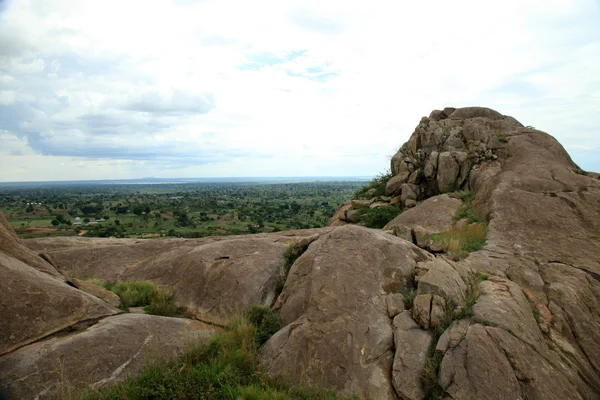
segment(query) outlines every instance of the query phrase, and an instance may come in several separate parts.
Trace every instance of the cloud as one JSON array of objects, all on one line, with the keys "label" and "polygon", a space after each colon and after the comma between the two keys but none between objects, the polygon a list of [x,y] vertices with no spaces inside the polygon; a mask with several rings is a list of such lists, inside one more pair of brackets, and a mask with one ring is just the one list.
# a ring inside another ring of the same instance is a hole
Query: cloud
[{"label": "cloud", "polygon": [[208,112],[215,107],[215,102],[214,97],[211,93],[199,94],[194,95],[180,91],[175,91],[168,95],[164,95],[156,92],[133,96],[122,109],[134,111],[168,115],[193,114],[203,114]]},{"label": "cloud", "polygon": [[373,175],[389,166],[389,156],[408,139],[421,116],[438,107],[480,105],[491,107],[554,135],[570,152],[583,169],[600,170],[600,163],[590,150],[600,148],[597,113],[600,108],[600,32],[598,3],[591,0],[559,1],[508,0],[484,5],[474,0],[401,3],[383,0],[375,8],[364,2],[333,0],[234,2],[210,0],[167,0],[150,8],[143,0],[95,2],[15,0],[4,3],[0,11],[0,153],[0,180],[51,179],[54,174],[66,179],[154,176],[343,175]]}]

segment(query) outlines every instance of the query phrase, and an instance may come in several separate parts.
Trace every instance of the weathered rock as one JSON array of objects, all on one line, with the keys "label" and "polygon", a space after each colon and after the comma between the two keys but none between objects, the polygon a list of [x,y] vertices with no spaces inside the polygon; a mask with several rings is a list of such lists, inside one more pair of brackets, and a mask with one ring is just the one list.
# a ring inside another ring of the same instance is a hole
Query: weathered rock
[{"label": "weathered rock", "polygon": [[7,390],[9,398],[34,399],[46,399],[89,387],[94,388],[136,375],[140,370],[154,360],[172,357],[191,341],[206,338],[217,332],[217,329],[197,321],[136,314],[124,314],[103,319],[85,330],[53,338],[26,346],[0,359],[0,386]]},{"label": "weathered rock", "polygon": [[465,338],[467,331],[468,327],[471,325],[471,321],[467,320],[455,320],[444,332],[438,341],[435,351],[441,355],[443,355],[450,349],[454,348],[460,344]]},{"label": "weathered rock", "polygon": [[350,203],[352,208],[357,209],[363,208],[365,207],[369,207],[370,203],[370,200],[351,200],[351,202]]},{"label": "weathered rock", "polygon": [[[280,298],[279,313],[286,327],[273,336],[262,348],[262,361],[267,371],[283,373],[317,382],[345,393],[353,392],[364,398],[396,399],[390,373],[394,356],[393,333],[386,300],[388,295],[410,286],[413,272],[417,262],[432,257],[412,244],[379,231],[356,226],[339,227],[318,240],[296,261],[290,272],[285,290]],[[354,243],[350,248],[346,243]]]},{"label": "weathered rock", "polygon": [[438,295],[444,298],[453,300],[455,304],[460,305],[464,304],[467,287],[460,275],[452,266],[450,263],[440,258],[436,258],[435,260],[424,263],[420,266],[428,271],[418,279],[418,287],[419,293],[428,293]]},{"label": "weathered rock", "polygon": [[357,218],[359,214],[359,211],[357,210],[350,210],[346,211],[345,217],[347,221],[354,223],[358,222]]},{"label": "weathered rock", "polygon": [[373,209],[374,208],[385,206],[389,206],[389,202],[377,201],[370,204],[369,208]]},{"label": "weathered rock", "polygon": [[437,180],[438,186],[440,193],[444,193],[453,192],[456,188],[456,182],[459,175],[460,169],[458,164],[450,152],[443,152],[439,154],[438,163],[438,167]]},{"label": "weathered rock", "polygon": [[400,193],[401,186],[408,180],[410,173],[406,171],[394,176],[387,182],[385,191],[387,196],[394,196]]},{"label": "weathered rock", "polygon": [[409,228],[413,228],[416,226],[421,226],[431,233],[438,233],[448,231],[452,229],[454,219],[457,209],[461,206],[461,201],[445,194],[430,198],[419,204],[415,207],[402,213],[387,224],[384,229],[392,229],[397,226],[401,226]]},{"label": "weathered rock", "polygon": [[391,293],[386,296],[386,302],[388,314],[389,318],[394,318],[396,315],[405,310],[405,304],[403,295],[399,293]]},{"label": "weathered rock", "polygon": [[403,226],[394,226],[392,230],[395,236],[401,238],[410,242],[413,243],[412,230]]},{"label": "weathered rock", "polygon": [[121,245],[77,247],[49,252],[61,272],[68,276],[83,280],[95,278],[113,283],[120,281],[148,280],[171,291],[176,303],[188,309],[190,313],[201,320],[221,323],[232,313],[243,312],[254,304],[270,305],[274,303],[284,276],[284,253],[289,245],[295,245],[305,239],[312,241],[321,233],[332,228],[321,230],[310,230],[187,240],[139,240]]},{"label": "weathered rock", "polygon": [[411,199],[407,199],[405,202],[405,207],[408,209],[413,208],[417,205],[417,201]]},{"label": "weathered rock", "polygon": [[327,226],[342,226],[348,224],[345,220],[346,216],[346,212],[352,207],[350,202],[346,202],[342,204],[341,204],[335,212],[328,222]]},{"label": "weathered rock", "polygon": [[408,200],[417,200],[419,196],[418,191],[418,187],[415,186],[417,185],[410,184],[406,184],[406,183],[401,186],[401,199],[404,204]]},{"label": "weathered rock", "polygon": [[393,370],[392,374],[394,387],[398,395],[403,399],[420,400],[424,398],[424,393],[421,380],[421,376],[427,359],[427,353],[433,339],[431,332],[419,329],[419,327],[410,316],[410,312],[406,311],[396,316],[393,323],[394,327],[394,340],[396,349],[393,366]]},{"label": "weathered rock", "polygon": [[429,329],[430,325],[431,305],[432,299],[432,295],[428,294],[421,294],[416,296],[413,302],[412,315],[413,319],[425,330]]},{"label": "weathered rock", "polygon": [[445,311],[446,307],[446,303],[445,299],[437,295],[433,295],[431,306],[430,325],[431,328],[436,328],[444,323],[446,317],[446,313]]},{"label": "weathered rock", "polygon": [[104,288],[90,282],[80,280],[75,278],[66,279],[68,284],[70,284],[80,290],[99,298],[114,307],[118,307],[121,305],[121,301],[119,297],[114,293]]},{"label": "weathered rock", "polygon": [[420,226],[415,226],[417,227],[412,228],[412,233],[413,239],[415,244],[421,248],[426,249],[427,249],[430,243],[430,232],[428,231],[424,228]]},{"label": "weathered rock", "polygon": [[0,355],[4,354],[81,322],[116,314],[121,311],[99,299],[72,287],[60,280],[0,251],[0,310],[2,310],[2,322],[0,326]]}]

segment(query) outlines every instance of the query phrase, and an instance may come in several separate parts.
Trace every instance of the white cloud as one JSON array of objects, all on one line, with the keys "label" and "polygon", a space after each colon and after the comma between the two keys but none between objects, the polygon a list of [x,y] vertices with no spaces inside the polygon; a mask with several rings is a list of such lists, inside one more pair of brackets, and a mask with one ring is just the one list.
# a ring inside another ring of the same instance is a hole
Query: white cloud
[{"label": "white cloud", "polygon": [[[97,2],[69,0],[52,1],[26,0],[9,2],[0,25],[0,82],[7,87],[0,94],[0,126],[39,153],[36,160],[52,171],[64,171],[63,179],[93,177],[180,176],[277,175],[370,175],[387,168],[389,156],[409,137],[421,116],[444,106],[484,105],[555,135],[585,168],[600,170],[600,162],[585,156],[581,146],[599,147],[597,112],[600,107],[600,33],[598,5],[591,0],[565,1],[508,0],[495,3],[475,1],[379,2],[377,6],[357,1],[270,1],[244,2],[224,0],[146,2],[139,0]],[[79,159],[80,168],[55,169],[52,157]],[[41,170],[30,169],[26,179],[43,179]],[[118,169],[108,167],[112,159]]]}]

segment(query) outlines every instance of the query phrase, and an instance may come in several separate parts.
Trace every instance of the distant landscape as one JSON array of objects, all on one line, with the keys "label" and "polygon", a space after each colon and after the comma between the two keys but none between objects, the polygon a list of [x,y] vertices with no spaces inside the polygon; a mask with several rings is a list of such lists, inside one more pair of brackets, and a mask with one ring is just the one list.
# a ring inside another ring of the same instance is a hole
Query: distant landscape
[{"label": "distant landscape", "polygon": [[0,183],[0,209],[20,237],[27,238],[54,236],[123,237],[144,238],[169,237],[197,237],[265,232],[323,227],[338,207],[364,185],[367,178],[322,178],[299,177],[295,178],[232,178],[172,179],[150,178],[131,180]]}]

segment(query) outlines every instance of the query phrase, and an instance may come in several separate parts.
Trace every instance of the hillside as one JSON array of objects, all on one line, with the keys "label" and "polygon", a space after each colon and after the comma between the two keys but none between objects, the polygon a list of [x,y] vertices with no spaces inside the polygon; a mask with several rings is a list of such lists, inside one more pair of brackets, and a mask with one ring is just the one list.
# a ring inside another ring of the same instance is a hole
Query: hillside
[{"label": "hillside", "polygon": [[[360,192],[336,211],[327,228],[198,239],[102,239],[75,237],[19,240],[2,217],[0,221],[0,301],[3,322],[0,326],[0,385],[11,398],[50,398],[65,381],[77,388],[104,386],[138,374],[154,357],[175,355],[192,340],[214,336],[232,315],[247,311],[254,303],[273,308],[284,326],[259,349],[261,369],[273,374],[284,374],[299,381],[367,399],[600,399],[600,181],[597,174],[582,171],[553,137],[485,107],[436,110],[421,120],[411,137],[391,159],[391,175]],[[82,281],[94,279],[112,283],[144,279],[170,291],[176,304],[187,309],[188,319],[126,313],[85,290]],[[394,217],[381,230],[360,226],[386,210]]]}]

